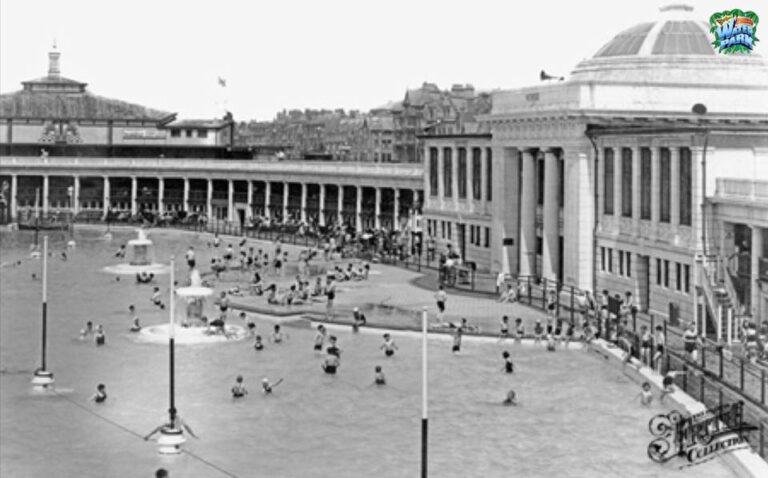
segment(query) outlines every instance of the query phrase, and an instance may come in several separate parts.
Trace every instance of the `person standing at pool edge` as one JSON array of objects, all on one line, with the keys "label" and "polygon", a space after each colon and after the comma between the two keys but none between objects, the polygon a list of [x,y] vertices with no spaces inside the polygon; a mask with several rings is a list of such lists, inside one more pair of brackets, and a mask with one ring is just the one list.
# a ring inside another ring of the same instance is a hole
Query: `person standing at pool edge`
[{"label": "person standing at pool edge", "polygon": [[335,298],[336,289],[333,277],[329,276],[327,279],[326,292],[327,301],[326,306],[326,320],[330,320],[333,315],[333,302]]},{"label": "person standing at pool edge", "polygon": [[443,285],[439,285],[438,290],[435,295],[436,304],[438,312],[437,317],[439,322],[442,322],[443,320],[445,310],[445,306],[447,299],[447,295],[444,289]]}]

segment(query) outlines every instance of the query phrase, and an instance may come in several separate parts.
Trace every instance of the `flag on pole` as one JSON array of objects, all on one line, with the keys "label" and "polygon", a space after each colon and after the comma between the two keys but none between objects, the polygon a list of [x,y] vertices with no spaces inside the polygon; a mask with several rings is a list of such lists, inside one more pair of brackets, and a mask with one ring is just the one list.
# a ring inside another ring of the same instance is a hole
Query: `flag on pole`
[{"label": "flag on pole", "polygon": [[223,77],[218,77],[218,84],[223,87],[226,87],[226,79],[222,78]]}]

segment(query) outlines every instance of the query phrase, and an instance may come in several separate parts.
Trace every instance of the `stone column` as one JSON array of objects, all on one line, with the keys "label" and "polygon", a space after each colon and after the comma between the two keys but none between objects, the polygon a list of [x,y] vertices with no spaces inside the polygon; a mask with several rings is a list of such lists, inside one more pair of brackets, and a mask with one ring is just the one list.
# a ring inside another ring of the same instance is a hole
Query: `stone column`
[{"label": "stone column", "polygon": [[307,213],[306,215],[307,203],[308,187],[307,183],[301,182],[301,199],[300,220],[303,224],[307,222]]},{"label": "stone column", "polygon": [[324,183],[319,183],[319,207],[318,226],[326,226],[325,215],[325,200],[326,192]]},{"label": "stone column", "polygon": [[618,147],[613,147],[614,165],[614,188],[613,192],[614,196],[614,216],[616,219],[617,226],[621,224],[622,210],[622,158],[621,156],[622,148]]},{"label": "stone column", "polygon": [[11,177],[10,192],[10,211],[11,221],[15,222],[17,218],[18,208],[17,195],[18,197],[18,175],[12,173]]},{"label": "stone column", "polygon": [[77,174],[73,178],[73,192],[71,200],[72,201],[71,208],[74,215],[78,214],[80,210],[80,203],[79,199],[80,195],[80,178]]},{"label": "stone column", "polygon": [[[423,204],[419,203],[419,195],[418,190],[413,188],[412,193],[412,202],[411,209],[415,208],[415,207],[418,202],[419,204],[419,208],[423,210],[424,209]],[[425,201],[426,199],[426,193],[425,195]]]},{"label": "stone column", "polygon": [[679,188],[680,178],[680,151],[678,147],[670,147],[670,201],[670,224],[674,226],[679,225],[680,219],[680,192]]},{"label": "stone column", "polygon": [[492,273],[503,272],[517,275],[520,271],[520,219],[519,215],[520,205],[520,185],[521,181],[520,166],[520,151],[515,148],[507,148],[497,145],[492,148],[492,166],[496,180],[493,183],[492,197],[497,199],[489,204],[490,214],[490,244],[491,260],[490,269]]},{"label": "stone column", "polygon": [[453,209],[458,212],[459,208],[458,180],[458,148],[452,145],[451,150],[451,161],[452,179],[451,183],[453,204]]},{"label": "stone column", "polygon": [[43,216],[47,215],[49,207],[49,175],[43,175],[42,178],[43,179],[42,186],[42,208],[41,208]]},{"label": "stone column", "polygon": [[400,190],[397,188],[393,188],[394,205],[393,218],[393,230],[400,230],[400,218],[399,214],[400,206]]},{"label": "stone column", "polygon": [[535,189],[536,177],[535,173],[536,167],[534,155],[529,149],[522,152],[522,177],[520,219],[520,274],[526,276],[534,275],[536,263],[536,237],[535,224],[536,204]]},{"label": "stone column", "polygon": [[594,162],[590,162],[590,152],[594,153],[588,144],[580,148],[567,148],[564,152],[565,160],[564,164],[565,196],[563,215],[563,242],[563,280],[566,284],[575,286],[584,290],[589,290],[593,288],[592,280],[594,271],[593,226],[595,199],[594,193],[593,166]]},{"label": "stone column", "polygon": [[[698,146],[691,149],[691,186],[692,197],[691,214],[691,229],[696,251],[703,252],[702,231],[702,225],[703,217],[702,204],[705,198],[705,192],[701,183],[702,177],[702,162],[704,151],[704,147]],[[677,193],[672,195],[672,211],[677,210],[679,220],[679,184],[673,183],[671,189]],[[673,168],[678,168],[678,175],[672,174],[673,181],[679,178],[679,164],[673,164]],[[708,148],[707,152],[707,156],[711,159],[714,152],[713,148]],[[707,236],[709,237],[711,228],[708,228]]]},{"label": "stone column", "polygon": [[271,196],[271,182],[267,180],[265,183],[265,190],[264,215],[267,219],[271,219],[271,212],[270,208],[271,204],[270,202]]},{"label": "stone column", "polygon": [[480,199],[482,207],[481,208],[481,212],[484,214],[488,212],[487,192],[489,179],[487,173],[487,148],[483,147],[484,148],[480,148],[481,152],[481,190]]},{"label": "stone column", "polygon": [[235,214],[234,213],[234,182],[231,178],[228,181],[228,190],[227,215],[227,219],[230,223],[234,221]]},{"label": "stone column", "polygon": [[138,205],[137,204],[137,177],[132,175],[131,180],[131,205],[130,203],[131,211],[131,215],[134,216],[137,214]]},{"label": "stone column", "polygon": [[282,207],[283,223],[286,223],[288,218],[288,210],[290,182],[283,182],[283,202]]},{"label": "stone column", "polygon": [[245,217],[249,222],[253,217],[253,184],[251,180],[247,180],[247,205]]},{"label": "stone column", "polygon": [[[640,230],[641,202],[641,158],[639,146],[634,146],[631,148],[632,154],[632,214],[634,234],[639,236]],[[631,271],[633,278],[637,278],[635,271]],[[633,267],[636,267],[638,261],[633,261]]]},{"label": "stone column", "polygon": [[653,234],[655,238],[655,231],[660,219],[660,194],[661,190],[660,185],[660,152],[659,147],[654,145],[654,146],[650,148],[651,152],[651,221]]},{"label": "stone column", "polygon": [[209,224],[213,222],[213,209],[212,205],[213,193],[213,184],[212,179],[208,179],[207,184],[207,190],[206,209],[207,219]]},{"label": "stone column", "polygon": [[188,213],[189,211],[189,200],[190,186],[190,182],[188,177],[183,177],[183,210]]},{"label": "stone column", "polygon": [[378,230],[381,228],[381,223],[380,219],[381,211],[381,196],[382,196],[380,187],[374,187],[375,195],[374,228]]},{"label": "stone column", "polygon": [[164,212],[164,178],[159,176],[158,181],[158,213],[161,214]]},{"label": "stone column", "polygon": [[437,193],[439,208],[442,210],[444,206],[444,196],[445,192],[444,183],[444,158],[443,147],[439,146],[437,149],[438,153],[437,157],[438,161],[438,189]]},{"label": "stone column", "polygon": [[106,219],[108,212],[110,208],[110,186],[109,177],[105,175],[103,178],[103,205],[104,219]]},{"label": "stone column", "polygon": [[343,213],[344,185],[338,185],[337,204],[337,221],[339,225],[343,225],[344,221],[342,211]]},{"label": "stone column", "polygon": [[469,146],[466,149],[466,172],[467,190],[466,188],[467,196],[468,213],[474,213],[475,209],[474,190],[474,174],[473,170],[474,160],[473,147]]},{"label": "stone column", "polygon": [[559,186],[559,168],[557,155],[551,150],[546,150],[544,164],[545,169],[544,190],[543,221],[543,243],[542,266],[542,276],[547,279],[558,280],[559,249],[559,206],[558,202]]},{"label": "stone column", "polygon": [[760,289],[759,274],[760,258],[762,254],[764,236],[762,227],[753,226],[751,238],[751,258],[750,299],[751,315],[756,318],[761,317],[760,312]]},{"label": "stone column", "polygon": [[356,205],[355,224],[355,228],[357,232],[362,232],[362,220],[361,216],[362,212],[362,206],[363,186],[356,186]]}]

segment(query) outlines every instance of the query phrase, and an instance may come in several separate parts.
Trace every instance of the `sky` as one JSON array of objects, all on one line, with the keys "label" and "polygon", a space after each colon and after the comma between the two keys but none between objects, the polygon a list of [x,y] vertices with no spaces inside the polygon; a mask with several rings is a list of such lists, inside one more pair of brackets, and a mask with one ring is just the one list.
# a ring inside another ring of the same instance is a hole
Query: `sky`
[{"label": "sky", "polygon": [[[537,84],[540,70],[567,77],[579,61],[588,58],[623,29],[656,18],[659,6],[680,1],[630,0],[538,0],[534,2],[475,0],[466,1],[400,0],[375,1],[327,0],[224,0],[210,1],[186,0],[1,0],[0,5],[0,92],[17,91],[22,81],[46,75],[49,52],[55,39],[59,51],[62,76],[88,83],[90,92],[178,114],[178,118],[214,118],[231,111],[237,121],[270,120],[282,109],[337,108],[367,110],[404,97],[405,89],[419,87],[425,80],[447,89],[454,83],[471,84],[480,90],[506,89]],[[753,11],[766,20],[757,28],[757,37],[768,36],[768,4],[763,0],[685,0],[705,22],[716,11],[734,8]],[[219,86],[218,77],[226,79],[226,87]]]}]

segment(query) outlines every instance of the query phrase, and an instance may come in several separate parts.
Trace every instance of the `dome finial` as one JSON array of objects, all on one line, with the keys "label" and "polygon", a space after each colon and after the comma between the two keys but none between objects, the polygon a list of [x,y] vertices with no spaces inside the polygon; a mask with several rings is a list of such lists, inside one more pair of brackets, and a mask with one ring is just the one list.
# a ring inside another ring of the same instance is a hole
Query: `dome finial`
[{"label": "dome finial", "polygon": [[48,76],[58,78],[60,75],[59,60],[60,54],[57,50],[56,44],[56,40],[54,39],[53,49],[49,53],[49,65]]}]

